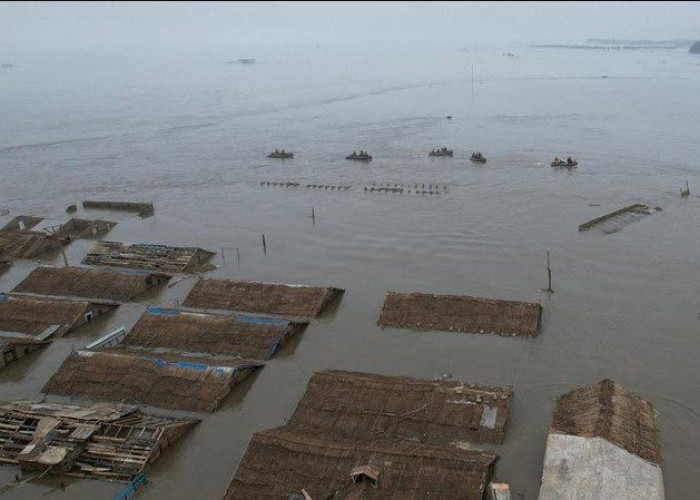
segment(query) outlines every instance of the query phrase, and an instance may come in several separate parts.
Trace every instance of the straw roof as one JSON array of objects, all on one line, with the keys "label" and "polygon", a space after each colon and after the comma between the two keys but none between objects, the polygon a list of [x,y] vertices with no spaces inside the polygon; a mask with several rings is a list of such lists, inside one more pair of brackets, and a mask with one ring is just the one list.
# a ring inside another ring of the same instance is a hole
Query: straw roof
[{"label": "straw roof", "polygon": [[15,217],[4,226],[0,230],[1,231],[9,231],[30,230],[42,221],[45,220],[41,217],[29,216],[20,215]]},{"label": "straw roof", "polygon": [[608,379],[582,387],[565,394],[558,399],[553,415],[550,433],[558,433],[584,437],[600,437],[652,463],[660,464],[662,460],[658,440],[655,410],[652,404]]},{"label": "straw roof", "polygon": [[8,256],[27,259],[36,257],[59,250],[61,246],[59,239],[55,237],[43,233],[28,231],[0,231],[0,256]]},{"label": "straw roof", "polygon": [[286,500],[300,496],[303,488],[313,499],[337,498],[335,494],[344,494],[352,483],[351,473],[359,465],[369,465],[378,472],[377,487],[365,488],[364,493],[373,498],[405,499],[418,498],[431,498],[443,500],[481,500],[491,475],[496,456],[492,454],[465,450],[454,447],[436,447],[422,443],[383,438],[373,439],[349,439],[325,432],[317,432],[291,425],[255,433],[225,495],[225,499],[275,499]]},{"label": "straw roof", "polygon": [[287,339],[304,327],[307,323],[294,323],[286,320],[251,316],[210,314],[158,308],[149,308],[140,319],[124,340],[124,344],[146,347],[159,347],[175,349],[182,351],[236,356],[257,359],[269,359]]},{"label": "straw roof", "polygon": [[509,336],[536,336],[540,329],[541,306],[536,303],[509,301],[468,296],[442,295],[433,295],[429,294],[388,292],[377,324],[382,327],[408,328],[417,330],[450,331],[472,333],[488,333]]},{"label": "straw roof", "polygon": [[143,412],[136,407],[115,403],[94,405],[90,407],[50,403],[33,403],[26,401],[0,402],[0,418],[4,424],[0,428],[0,462],[19,464],[22,468],[48,470],[74,476],[126,481],[132,478],[161,454],[164,449],[199,421],[191,419],[178,419],[167,416]]},{"label": "straw roof", "polygon": [[64,224],[57,230],[57,236],[69,236],[73,238],[91,238],[105,233],[111,230],[116,224],[115,222],[100,220],[91,220],[76,218],[72,218]]},{"label": "straw roof", "polygon": [[130,300],[142,293],[170,279],[170,275],[159,273],[140,272],[125,270],[111,270],[79,267],[41,266],[36,268],[18,285],[14,288],[13,292],[33,293],[47,295],[74,296],[122,301]]},{"label": "straw roof", "polygon": [[331,431],[346,435],[391,436],[437,444],[445,444],[453,440],[478,442],[501,443],[504,438],[513,391],[508,387],[476,386],[454,381],[432,381],[401,377],[392,377],[375,374],[330,370],[313,373],[306,390],[291,419],[291,423],[304,424],[315,429]]},{"label": "straw roof", "polygon": [[195,270],[216,253],[194,247],[180,247],[152,244],[128,244],[116,242],[99,241],[82,262],[83,264],[122,267],[170,272],[188,272]]},{"label": "straw roof", "polygon": [[204,278],[196,283],[184,302],[184,306],[235,310],[263,314],[269,314],[302,317],[317,317],[328,303],[341,295],[345,290],[329,287],[323,287],[270,283],[263,283]]},{"label": "straw roof", "polygon": [[76,351],[70,354],[59,369],[43,388],[43,392],[56,394],[89,396],[97,399],[141,403],[165,408],[198,411],[215,411],[234,386],[263,364],[259,362],[242,360],[236,361],[205,360],[191,357],[149,353],[138,351],[114,349],[93,351]]},{"label": "straw roof", "polygon": [[99,309],[109,309],[116,306],[104,303],[96,304],[83,300],[69,300],[30,296],[0,294],[0,331],[19,332],[34,335],[40,335],[55,325],[59,327],[56,334],[61,335],[67,333],[84,322],[84,314],[92,308]]}]

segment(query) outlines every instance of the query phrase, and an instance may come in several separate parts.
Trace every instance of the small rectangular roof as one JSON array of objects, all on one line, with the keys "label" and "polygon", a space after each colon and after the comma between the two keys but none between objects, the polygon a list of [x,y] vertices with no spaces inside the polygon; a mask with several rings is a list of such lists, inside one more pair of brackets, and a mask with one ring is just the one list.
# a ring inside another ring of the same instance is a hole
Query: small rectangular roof
[{"label": "small rectangular roof", "polygon": [[318,316],[327,304],[339,297],[345,291],[337,288],[289,284],[253,282],[207,278],[202,278],[197,282],[184,301],[184,305],[190,307],[200,307],[232,310],[252,313],[314,318]]},{"label": "small rectangular roof", "polygon": [[131,244],[118,242],[98,241],[90,253],[83,259],[82,264],[123,267],[169,272],[188,272],[195,271],[210,259],[216,253],[195,247],[179,247],[155,244]]},{"label": "small rectangular roof", "polygon": [[38,257],[53,252],[58,251],[61,247],[59,239],[44,233],[29,231],[0,231],[0,257],[6,256],[27,259]]},{"label": "small rectangular roof", "polygon": [[540,332],[541,305],[537,303],[519,302],[469,296],[443,295],[412,293],[388,292],[378,322],[380,327],[406,328],[427,331],[449,331],[469,333],[496,334],[504,336],[535,336]]},{"label": "small rectangular roof", "polygon": [[82,315],[94,305],[108,308],[117,307],[114,303],[103,302],[97,303],[85,300],[60,299],[49,297],[0,294],[0,331],[20,332],[31,335],[42,337],[44,333],[52,330],[59,335],[70,332],[75,326],[82,323]]}]

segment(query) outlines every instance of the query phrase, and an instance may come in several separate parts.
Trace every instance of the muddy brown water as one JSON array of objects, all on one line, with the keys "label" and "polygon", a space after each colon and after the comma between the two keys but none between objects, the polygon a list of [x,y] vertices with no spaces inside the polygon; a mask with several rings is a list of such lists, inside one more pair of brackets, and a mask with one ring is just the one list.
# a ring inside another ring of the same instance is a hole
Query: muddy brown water
[{"label": "muddy brown water", "polygon": [[[223,65],[224,57],[192,58],[190,66],[168,58],[153,71],[144,60],[128,61],[119,74],[103,61],[60,68],[54,62],[31,58],[0,80],[5,96],[0,153],[0,209],[11,210],[1,223],[20,213],[66,220],[65,207],[88,198],[153,201],[156,216],[144,219],[125,213],[78,209],[78,215],[119,221],[106,240],[200,246],[217,252],[211,276],[344,287],[344,297],[232,395],[217,413],[198,415],[203,421],[153,465],[144,498],[221,498],[254,432],[283,424],[293,411],[312,371],[331,368],[430,378],[450,373],[453,380],[514,386],[510,429],[502,446],[496,476],[509,482],[517,498],[536,499],[554,398],[575,387],[609,377],[653,402],[657,408],[667,498],[694,498],[700,489],[700,385],[699,252],[700,193],[698,129],[700,76],[685,51],[575,54],[523,48],[519,59],[501,59],[499,51],[467,54],[454,50],[436,60],[426,51],[394,59],[382,51],[369,56],[384,63],[371,78],[360,78],[347,68],[357,61],[350,51],[339,58],[325,52],[263,53],[255,66]],[[532,339],[386,329],[375,326],[388,290],[475,295],[543,303],[542,334]],[[0,371],[0,399],[41,398],[41,388],[70,352],[118,326],[132,327],[147,305],[173,306],[183,301],[197,276],[189,276],[174,286],[150,294]],[[123,485],[92,480],[66,480],[65,488],[49,477],[4,491],[4,498],[109,498]],[[579,233],[581,223],[635,202],[664,208],[611,234],[595,230]],[[440,184],[441,195],[365,193],[371,184]],[[18,260],[0,279],[0,291],[10,291],[37,263]],[[75,240],[67,249],[68,262],[77,265],[93,243]],[[552,157],[572,154],[580,161],[577,170],[551,169]],[[366,149],[375,159],[363,164],[343,159],[353,150]],[[546,248],[550,247],[554,294],[546,295]],[[293,160],[273,160],[265,157],[276,146],[296,153]],[[427,158],[430,149],[444,145],[456,151],[452,158]],[[306,189],[305,184],[352,185],[348,191]],[[300,187],[260,187],[260,181],[295,181]],[[18,468],[2,466],[0,484],[11,482]],[[481,150],[489,161],[483,166],[468,161],[473,150]],[[468,74],[476,60],[477,84],[472,98]],[[315,60],[306,74],[293,65]],[[679,197],[688,178],[692,196]],[[274,80],[282,64],[288,78]],[[41,260],[59,264],[60,255]]]}]

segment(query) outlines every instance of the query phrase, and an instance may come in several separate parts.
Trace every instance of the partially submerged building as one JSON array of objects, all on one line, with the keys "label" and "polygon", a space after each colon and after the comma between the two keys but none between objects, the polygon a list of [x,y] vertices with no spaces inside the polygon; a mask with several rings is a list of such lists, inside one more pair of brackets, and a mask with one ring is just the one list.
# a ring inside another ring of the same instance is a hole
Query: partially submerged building
[{"label": "partially submerged building", "polygon": [[0,229],[0,232],[9,231],[26,231],[30,230],[44,220],[44,217],[26,216],[20,215],[15,217]]},{"label": "partially submerged building", "polygon": [[81,238],[96,238],[110,231],[117,223],[103,220],[91,220],[76,218],[72,218],[60,227],[55,234],[60,237]]},{"label": "partially submerged building", "polygon": [[521,336],[530,337],[535,336],[540,332],[541,304],[517,301],[509,301],[486,298],[467,296],[388,292],[378,322],[380,327],[406,328],[425,331],[449,331],[480,334],[495,334],[505,336]]},{"label": "partially submerged building", "polygon": [[60,250],[61,246],[61,240],[54,236],[39,232],[29,231],[16,231],[0,231],[0,257],[13,257],[17,258],[30,259],[42,256]]},{"label": "partially submerged building", "polygon": [[12,335],[5,332],[0,332],[0,368],[20,358],[49,344],[51,341],[37,339],[27,335]]},{"label": "partially submerged building", "polygon": [[151,217],[154,213],[154,206],[150,203],[134,202],[112,201],[93,201],[87,200],[82,202],[83,208],[90,209],[102,209],[109,210],[126,211],[135,213],[142,217]]},{"label": "partially submerged building", "polygon": [[106,301],[96,301],[61,299],[48,297],[0,294],[0,332],[22,333],[36,339],[43,340],[53,336],[62,336],[92,321],[97,317],[117,307],[117,303]]},{"label": "partially submerged building", "polygon": [[262,362],[246,360],[215,360],[116,347],[105,349],[73,351],[41,391],[48,393],[72,396],[86,396],[102,400],[136,403],[172,409],[214,412],[234,387],[256,370],[264,365]]},{"label": "partially submerged building", "polygon": [[172,277],[165,273],[141,271],[126,269],[111,269],[59,266],[41,266],[36,268],[20,283],[14,288],[13,292],[27,293],[58,296],[70,296],[103,299],[118,301],[126,301],[131,300],[143,293],[167,282]]},{"label": "partially submerged building", "polygon": [[[347,438],[288,425],[283,427],[255,433],[225,494],[226,499],[259,499],[282,500],[310,498],[314,500],[342,498],[379,498],[394,499],[430,498],[444,500],[482,500],[497,458],[495,454],[466,450],[454,447],[443,447],[392,438]],[[361,493],[367,496],[351,496]]]},{"label": "partially submerged building", "polygon": [[200,421],[192,419],[178,419],[168,416],[143,412],[138,407],[117,403],[102,403],[89,406],[18,401],[14,402],[0,402],[0,462],[18,465],[24,470],[35,470],[71,476],[121,481],[129,481],[162,454],[166,448]]},{"label": "partially submerged building", "polygon": [[344,290],[330,287],[250,282],[208,278],[202,278],[197,282],[184,301],[184,306],[223,309],[261,314],[267,314],[297,317],[305,317],[316,318],[328,304],[343,294]]},{"label": "partially submerged building", "polygon": [[633,204],[614,211],[586,222],[578,226],[580,231],[586,231],[595,228],[607,234],[611,234],[616,232],[628,225],[656,212],[662,209],[659,207],[652,207],[642,204]]},{"label": "partially submerged building", "polygon": [[652,404],[610,380],[606,379],[598,383],[579,388],[563,395],[557,401],[548,435],[539,500],[558,500],[566,498],[581,500],[622,499],[664,500],[664,490],[655,410]]},{"label": "partially submerged building", "polygon": [[303,424],[315,429],[348,435],[393,436],[410,440],[418,440],[442,445],[454,441],[467,441],[481,443],[503,443],[512,396],[512,388],[501,386],[482,386],[453,381],[435,381],[335,370],[315,372],[310,379],[304,395],[289,422]]},{"label": "partially submerged building", "polygon": [[158,271],[186,273],[199,271],[215,253],[197,247],[180,247],[152,244],[128,244],[117,242],[99,241],[91,252],[87,254],[82,263],[91,265],[123,267]]},{"label": "partially submerged building", "polygon": [[305,327],[308,322],[293,322],[288,320],[247,315],[226,315],[149,307],[123,341],[125,345],[153,348],[167,348],[187,352],[234,356],[253,359],[269,359],[283,346],[286,341]]},{"label": "partially submerged building", "polygon": [[495,454],[471,449],[465,441],[480,443],[501,443],[512,393],[509,388],[473,386],[456,382],[432,381],[332,370],[313,373],[305,394],[287,425],[254,434],[225,495],[226,499],[300,499],[421,498],[482,500],[497,458]]}]

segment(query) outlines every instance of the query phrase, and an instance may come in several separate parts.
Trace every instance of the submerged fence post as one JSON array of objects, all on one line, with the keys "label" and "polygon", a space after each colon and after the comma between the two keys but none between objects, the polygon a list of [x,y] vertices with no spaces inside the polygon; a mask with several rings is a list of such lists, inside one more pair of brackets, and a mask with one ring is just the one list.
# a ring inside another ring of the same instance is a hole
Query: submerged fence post
[{"label": "submerged fence post", "polygon": [[265,236],[266,235],[262,234],[262,243],[264,252],[266,255],[266,241]]},{"label": "submerged fence post", "polygon": [[547,248],[547,264],[548,284],[548,288],[545,290],[550,293],[553,293],[552,284],[551,272],[550,261],[550,250],[551,249]]},{"label": "submerged fence post", "polygon": [[240,265],[240,256],[239,249],[237,246],[236,250],[237,260],[238,265]]}]

